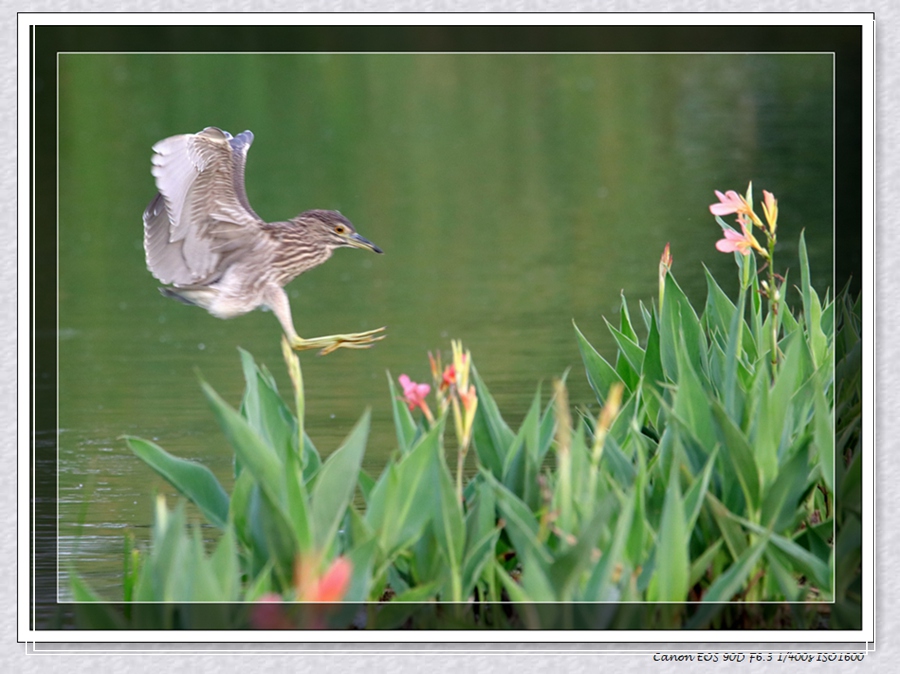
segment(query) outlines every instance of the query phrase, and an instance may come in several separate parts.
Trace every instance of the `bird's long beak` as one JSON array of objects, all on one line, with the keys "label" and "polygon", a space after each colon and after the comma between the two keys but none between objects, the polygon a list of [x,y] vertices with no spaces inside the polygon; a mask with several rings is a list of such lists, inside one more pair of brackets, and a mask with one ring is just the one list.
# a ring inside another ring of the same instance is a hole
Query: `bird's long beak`
[{"label": "bird's long beak", "polygon": [[346,238],[347,244],[349,246],[372,251],[379,254],[384,253],[381,249],[373,243],[364,237],[355,232]]}]

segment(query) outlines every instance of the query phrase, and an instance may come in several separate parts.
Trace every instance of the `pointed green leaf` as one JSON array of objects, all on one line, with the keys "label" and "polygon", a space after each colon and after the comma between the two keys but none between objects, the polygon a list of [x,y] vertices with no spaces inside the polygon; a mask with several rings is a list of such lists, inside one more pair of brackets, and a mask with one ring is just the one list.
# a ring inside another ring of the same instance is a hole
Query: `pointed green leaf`
[{"label": "pointed green leaf", "polygon": [[496,547],[500,534],[500,528],[494,528],[479,539],[471,543],[466,551],[463,563],[461,576],[462,597],[467,598],[471,596],[476,583],[486,565],[495,555]]},{"label": "pointed green leaf", "polygon": [[804,492],[810,476],[807,447],[808,442],[804,442],[794,453],[792,457],[781,466],[777,477],[766,491],[762,504],[761,524],[766,528],[780,533],[794,522],[795,516],[799,502]]},{"label": "pointed green leaf", "polygon": [[493,488],[499,510],[506,523],[506,530],[517,552],[521,556],[527,551],[531,551],[531,556],[548,565],[553,559],[537,537],[539,527],[538,523],[530,509],[514,494],[492,476],[489,472],[482,470],[483,477]]},{"label": "pointed green leaf", "polygon": [[489,468],[496,477],[501,478],[503,474],[503,469],[506,453],[515,436],[500,414],[499,410],[495,401],[474,366],[470,373],[477,389],[478,403],[472,430],[476,452],[481,463]]},{"label": "pointed green leaf", "polygon": [[367,409],[340,448],[330,455],[319,471],[311,496],[311,518],[315,535],[316,549],[325,550],[329,548],[354,492],[368,435],[370,414]]},{"label": "pointed green leaf", "polygon": [[643,366],[644,356],[644,350],[634,341],[618,330],[606,321],[607,326],[614,338],[620,350],[620,354],[624,356],[632,371],[636,375],[641,372]]},{"label": "pointed green leaf", "polygon": [[[465,523],[460,502],[457,498],[454,483],[444,462],[438,462],[436,473],[438,478],[437,483],[428,486],[433,495],[436,491],[438,497],[433,515],[433,522],[434,532],[441,550],[450,568],[450,573],[455,576],[458,584],[461,571],[465,542]],[[465,597],[459,596],[454,596],[453,601],[462,601]]]},{"label": "pointed green leaf", "polygon": [[742,556],[747,548],[747,537],[736,518],[721,501],[716,498],[711,492],[707,492],[706,497],[710,510],[727,546],[732,559],[737,560]]},{"label": "pointed green leaf", "polygon": [[124,436],[127,444],[132,451],[200,509],[209,521],[218,528],[223,528],[227,520],[229,505],[228,495],[210,470],[203,465],[175,457],[152,442],[131,436]]},{"label": "pointed green leaf", "polygon": [[620,316],[620,326],[619,331],[629,340],[634,343],[638,343],[638,339],[632,324],[624,292],[620,292],[621,299]]},{"label": "pointed green leaf", "polygon": [[760,502],[760,477],[753,451],[744,433],[736,426],[722,406],[716,399],[710,399],[711,409],[716,422],[716,428],[720,435],[723,447],[721,453],[731,465],[734,475],[740,483],[748,507],[755,510],[759,508]]},{"label": "pointed green leaf", "polygon": [[687,530],[683,499],[681,494],[677,466],[673,464],[668,486],[658,534],[656,551],[657,567],[648,589],[648,601],[686,601],[689,587],[690,560],[688,548],[689,534]]},{"label": "pointed green leaf", "polygon": [[424,436],[417,443],[399,463],[390,465],[384,471],[370,494],[369,505],[364,520],[377,534],[380,548],[387,557],[393,556],[419,538],[424,528],[431,518],[433,510],[433,495],[425,486],[439,459],[439,445],[443,430],[443,419]]},{"label": "pointed green leaf", "polygon": [[205,382],[201,380],[201,385],[220,426],[242,463],[269,494],[275,503],[284,503],[283,465],[273,448],[263,441],[253,430],[245,419],[232,408]]},{"label": "pointed green leaf", "polygon": [[573,321],[582,358],[589,383],[599,401],[602,405],[613,383],[624,383],[613,367],[592,347]]},{"label": "pointed green leaf", "polygon": [[609,599],[609,595],[612,588],[611,577],[616,564],[622,562],[628,536],[632,529],[632,523],[636,507],[639,500],[637,489],[633,489],[631,494],[625,497],[621,509],[618,514],[611,544],[603,551],[588,580],[584,594],[584,599],[588,601],[605,601]]},{"label": "pointed green leaf", "polygon": [[747,548],[741,556],[724,572],[714,581],[703,596],[703,602],[727,602],[732,600],[736,594],[742,590],[750,577],[767,545],[768,541],[766,537],[761,537],[754,544]]},{"label": "pointed green leaf", "polygon": [[719,538],[694,560],[692,561],[689,585],[692,587],[701,580],[704,575],[718,553],[724,543],[724,539]]}]

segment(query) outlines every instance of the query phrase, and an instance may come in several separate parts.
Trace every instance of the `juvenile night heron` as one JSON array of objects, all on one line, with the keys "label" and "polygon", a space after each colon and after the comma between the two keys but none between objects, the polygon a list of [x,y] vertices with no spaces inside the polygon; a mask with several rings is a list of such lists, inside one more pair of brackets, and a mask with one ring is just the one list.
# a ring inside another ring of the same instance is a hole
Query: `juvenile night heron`
[{"label": "juvenile night heron", "polygon": [[383,327],[365,332],[304,339],[294,330],[289,300],[282,287],[299,275],[325,262],[336,248],[347,246],[383,253],[377,246],[357,233],[350,221],[337,211],[309,210],[287,221],[265,223],[248,204],[244,183],[245,162],[254,135],[249,130],[235,136],[211,126],[198,133],[173,136],[153,145],[152,171],[158,192],[143,214],[145,251],[148,270],[167,287],[159,288],[163,295],[203,308],[218,318],[230,318],[260,307],[269,307],[277,317],[293,350],[320,349],[323,355],[340,348],[367,348],[383,337]]}]

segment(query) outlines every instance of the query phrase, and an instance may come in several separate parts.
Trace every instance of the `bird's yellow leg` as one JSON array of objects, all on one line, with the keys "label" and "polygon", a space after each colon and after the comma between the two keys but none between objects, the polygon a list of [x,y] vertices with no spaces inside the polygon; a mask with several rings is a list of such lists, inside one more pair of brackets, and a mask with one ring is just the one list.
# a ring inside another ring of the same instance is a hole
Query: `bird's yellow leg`
[{"label": "bird's yellow leg", "polygon": [[338,334],[307,339],[301,338],[294,329],[289,302],[286,294],[281,287],[274,287],[269,289],[267,303],[275,314],[281,324],[292,350],[311,350],[320,349],[320,355],[326,355],[340,348],[361,349],[369,348],[376,342],[384,338],[385,327],[359,333]]}]

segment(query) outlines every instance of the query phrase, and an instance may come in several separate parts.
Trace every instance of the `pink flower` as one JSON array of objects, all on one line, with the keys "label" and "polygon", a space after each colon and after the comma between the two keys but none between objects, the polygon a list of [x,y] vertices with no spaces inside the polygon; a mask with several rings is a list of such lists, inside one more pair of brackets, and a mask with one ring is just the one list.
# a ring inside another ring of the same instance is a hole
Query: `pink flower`
[{"label": "pink flower", "polygon": [[747,207],[745,202],[741,196],[734,190],[730,190],[724,194],[716,189],[715,193],[721,203],[711,204],[709,208],[712,214],[722,216],[734,213],[738,213],[747,212]]},{"label": "pink flower", "polygon": [[426,384],[420,384],[413,381],[405,374],[402,374],[397,378],[403,389],[404,400],[409,407],[410,411],[414,410],[416,407],[420,407],[427,416],[430,416],[430,410],[428,410],[425,398],[429,393],[431,389],[430,385]]},{"label": "pink flower", "polygon": [[737,251],[744,255],[748,255],[751,248],[758,249],[758,245],[753,236],[748,231],[745,218],[741,216],[738,220],[742,228],[743,234],[740,234],[730,229],[723,229],[724,238],[716,242],[716,248],[721,252],[729,253]]}]

